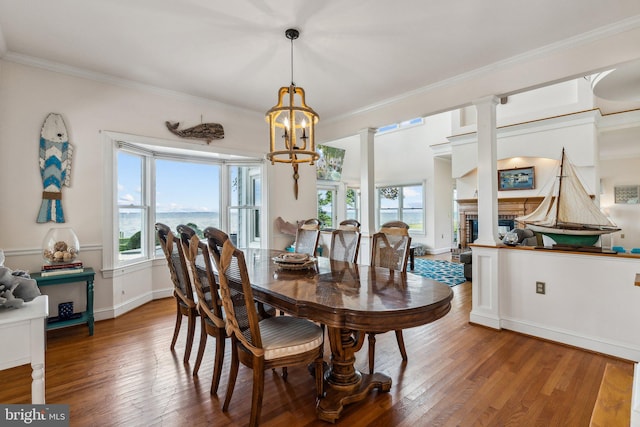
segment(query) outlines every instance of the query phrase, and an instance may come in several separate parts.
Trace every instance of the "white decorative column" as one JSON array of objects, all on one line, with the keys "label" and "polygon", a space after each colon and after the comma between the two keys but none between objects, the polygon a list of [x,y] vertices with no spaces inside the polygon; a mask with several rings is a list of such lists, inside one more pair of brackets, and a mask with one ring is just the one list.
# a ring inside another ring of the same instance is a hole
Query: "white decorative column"
[{"label": "white decorative column", "polygon": [[477,173],[478,177],[478,239],[473,243],[494,246],[498,243],[498,213],[497,190],[497,153],[496,120],[496,106],[498,102],[498,98],[494,96],[490,96],[474,101],[477,111],[477,137],[478,145],[477,149],[478,161]]},{"label": "white decorative column", "polygon": [[360,139],[360,154],[361,158],[360,165],[360,218],[362,238],[359,252],[360,264],[369,264],[370,250],[370,236],[375,233],[375,178],[374,167],[375,163],[374,152],[374,137],[376,130],[371,128],[367,128],[359,131]]},{"label": "white decorative column", "polygon": [[470,322],[498,329],[500,328],[500,293],[499,260],[500,250],[496,247],[498,243],[497,163],[496,113],[497,97],[489,96],[474,101],[477,110],[478,170],[478,237],[472,250],[472,263],[473,267],[472,280],[472,310],[470,314]]}]

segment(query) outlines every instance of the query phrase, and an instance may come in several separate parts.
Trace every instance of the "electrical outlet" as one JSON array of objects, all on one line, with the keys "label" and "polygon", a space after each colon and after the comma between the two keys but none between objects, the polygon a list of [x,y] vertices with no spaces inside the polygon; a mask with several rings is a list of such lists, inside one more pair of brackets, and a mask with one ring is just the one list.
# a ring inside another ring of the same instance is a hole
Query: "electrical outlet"
[{"label": "electrical outlet", "polygon": [[544,282],[537,281],[536,284],[536,293],[541,294],[545,294],[546,292],[546,283]]}]

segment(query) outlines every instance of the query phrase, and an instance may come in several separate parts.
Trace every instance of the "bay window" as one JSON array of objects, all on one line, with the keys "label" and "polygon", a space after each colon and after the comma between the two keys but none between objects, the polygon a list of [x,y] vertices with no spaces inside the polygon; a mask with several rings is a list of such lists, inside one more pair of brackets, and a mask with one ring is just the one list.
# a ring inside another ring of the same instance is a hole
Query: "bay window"
[{"label": "bay window", "polygon": [[108,134],[108,144],[104,151],[111,164],[106,166],[113,172],[107,180],[112,196],[105,202],[111,205],[113,215],[104,222],[106,242],[103,254],[103,264],[106,270],[163,256],[155,239],[155,222],[162,222],[175,232],[177,225],[184,224],[193,228],[201,238],[206,227],[212,226],[224,230],[238,247],[260,247],[262,191],[262,161],[228,155],[224,158],[213,153],[133,142],[125,142]]}]

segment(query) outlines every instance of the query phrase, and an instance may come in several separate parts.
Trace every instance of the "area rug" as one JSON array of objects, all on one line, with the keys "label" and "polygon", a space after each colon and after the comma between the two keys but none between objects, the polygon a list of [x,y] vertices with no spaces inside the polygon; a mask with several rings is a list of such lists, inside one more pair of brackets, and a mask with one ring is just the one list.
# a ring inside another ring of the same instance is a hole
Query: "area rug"
[{"label": "area rug", "polygon": [[409,270],[408,271],[437,281],[451,286],[455,286],[466,281],[463,270],[464,266],[460,263],[455,263],[442,260],[420,259],[415,259],[415,267],[413,271]]}]

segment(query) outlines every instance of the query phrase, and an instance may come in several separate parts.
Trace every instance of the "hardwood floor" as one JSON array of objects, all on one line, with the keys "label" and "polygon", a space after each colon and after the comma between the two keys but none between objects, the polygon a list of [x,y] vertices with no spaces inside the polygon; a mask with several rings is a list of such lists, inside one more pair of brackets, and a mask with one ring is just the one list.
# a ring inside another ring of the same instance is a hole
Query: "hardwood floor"
[{"label": "hardwood floor", "polygon": [[[588,426],[605,367],[609,363],[632,376],[632,363],[532,338],[508,331],[497,331],[468,324],[471,301],[471,282],[454,287],[453,309],[447,316],[431,324],[404,331],[410,361],[403,365],[393,334],[380,334],[376,348],[376,369],[391,376],[393,383],[390,393],[373,392],[362,402],[347,406],[338,424],[348,426]],[[78,326],[49,332],[46,359],[46,398],[48,403],[70,404],[72,426],[243,426],[249,421],[252,372],[241,365],[229,413],[222,413],[220,407],[225,394],[230,357],[228,348],[218,397],[209,395],[215,343],[210,339],[198,379],[191,374],[196,352],[192,350],[191,365],[182,365],[186,321],[173,354],[169,349],[175,314],[174,299],[165,299],[151,302],[118,318],[96,323],[94,337],[88,337],[86,327]],[[314,381],[305,368],[291,367],[286,383],[277,373],[266,373],[261,422],[263,426],[323,426],[329,424],[315,419]],[[30,366],[24,366],[1,372],[0,403],[30,403]],[[355,365],[362,370],[367,370],[367,354],[365,345]]]}]

